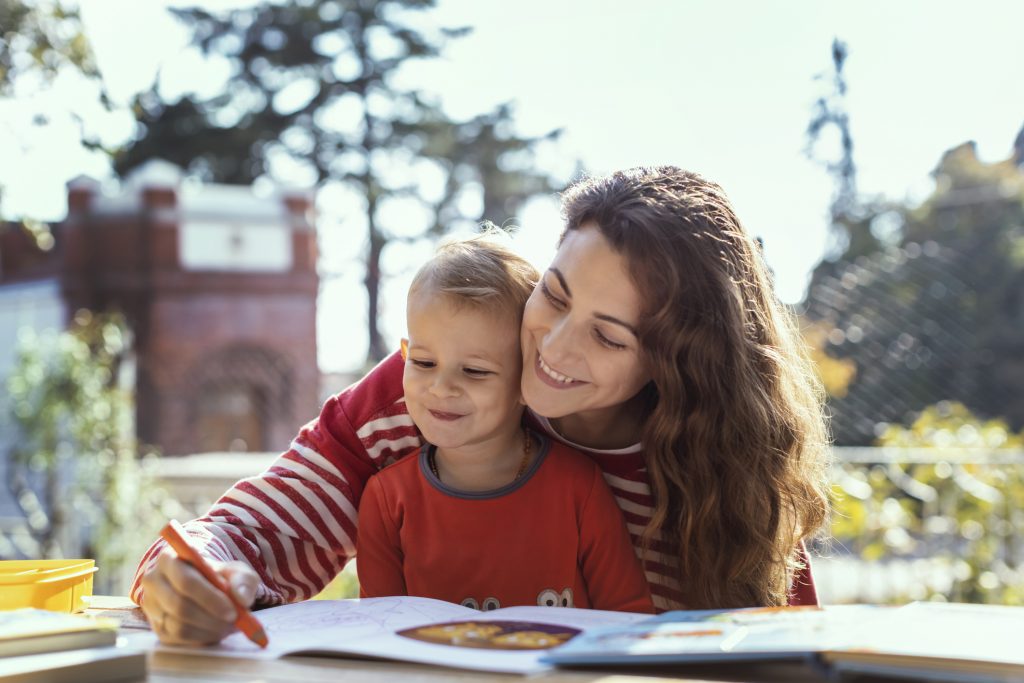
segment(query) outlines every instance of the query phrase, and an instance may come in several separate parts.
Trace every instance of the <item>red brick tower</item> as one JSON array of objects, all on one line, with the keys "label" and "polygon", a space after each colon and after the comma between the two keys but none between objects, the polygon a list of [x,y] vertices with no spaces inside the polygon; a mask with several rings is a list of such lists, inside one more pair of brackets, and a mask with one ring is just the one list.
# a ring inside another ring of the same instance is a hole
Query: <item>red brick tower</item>
[{"label": "red brick tower", "polygon": [[228,450],[273,451],[286,449],[297,427],[318,412],[318,377],[315,318],[318,283],[311,197],[305,192],[283,192],[262,198],[247,187],[216,185],[182,186],[179,169],[163,162],[151,162],[129,179],[121,196],[105,197],[91,180],[70,183],[68,218],[60,228],[63,255],[62,290],[70,312],[82,306],[95,310],[123,310],[134,332],[139,438],[169,454]]}]

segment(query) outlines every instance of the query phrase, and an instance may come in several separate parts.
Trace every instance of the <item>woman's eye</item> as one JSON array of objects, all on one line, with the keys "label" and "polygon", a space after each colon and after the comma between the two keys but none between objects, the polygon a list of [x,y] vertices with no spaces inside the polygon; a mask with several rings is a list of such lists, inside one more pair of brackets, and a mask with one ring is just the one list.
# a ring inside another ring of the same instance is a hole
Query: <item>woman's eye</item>
[{"label": "woman's eye", "polygon": [[625,349],[626,345],[614,341],[606,337],[599,329],[595,329],[595,334],[599,342],[600,343],[608,348],[618,350]]},{"label": "woman's eye", "polygon": [[540,285],[542,293],[552,306],[559,309],[563,308],[565,304],[562,300],[556,298],[543,280],[541,280]]}]

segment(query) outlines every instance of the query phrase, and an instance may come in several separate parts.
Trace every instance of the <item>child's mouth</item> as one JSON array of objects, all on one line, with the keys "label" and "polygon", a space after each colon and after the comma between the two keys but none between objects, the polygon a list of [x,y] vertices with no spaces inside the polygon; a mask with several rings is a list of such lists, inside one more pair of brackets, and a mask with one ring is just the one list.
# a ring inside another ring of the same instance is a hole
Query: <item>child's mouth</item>
[{"label": "child's mouth", "polygon": [[453,421],[459,418],[463,417],[463,415],[454,413],[432,410],[427,411],[436,419],[444,421]]}]

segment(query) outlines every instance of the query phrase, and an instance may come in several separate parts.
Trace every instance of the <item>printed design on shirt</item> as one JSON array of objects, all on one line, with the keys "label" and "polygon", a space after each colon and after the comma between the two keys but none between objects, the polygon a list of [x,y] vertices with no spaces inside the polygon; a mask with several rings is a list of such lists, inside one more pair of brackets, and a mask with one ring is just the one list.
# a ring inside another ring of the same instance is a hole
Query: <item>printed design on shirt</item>
[{"label": "printed design on shirt", "polygon": [[487,597],[481,602],[472,597],[465,597],[460,603],[461,606],[481,611],[490,611],[498,609],[501,607],[500,601],[494,597]]},{"label": "printed design on shirt", "polygon": [[568,587],[559,592],[553,589],[546,589],[540,592],[537,599],[537,606],[556,607],[574,607],[573,592],[571,588]]},{"label": "printed design on shirt", "polygon": [[456,647],[502,650],[536,650],[553,648],[564,643],[580,633],[579,629],[557,625],[515,621],[467,621],[445,623],[407,629],[396,632],[401,636],[420,641]]},{"label": "printed design on shirt", "polygon": [[479,602],[476,598],[470,597],[469,598],[465,598],[458,604],[471,609],[477,609],[481,611],[487,612],[494,609],[497,609],[503,605],[497,598],[483,598],[483,602]]}]

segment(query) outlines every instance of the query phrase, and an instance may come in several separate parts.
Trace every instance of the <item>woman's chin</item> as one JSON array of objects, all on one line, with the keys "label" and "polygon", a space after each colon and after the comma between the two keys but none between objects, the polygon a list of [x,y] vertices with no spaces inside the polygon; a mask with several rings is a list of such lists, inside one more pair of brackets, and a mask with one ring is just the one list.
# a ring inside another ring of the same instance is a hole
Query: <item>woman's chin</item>
[{"label": "woman's chin", "polygon": [[546,387],[529,387],[523,386],[523,399],[527,407],[536,414],[548,419],[557,419],[577,412],[578,408],[575,401],[567,401],[565,396],[559,394],[558,390],[553,390]]}]

